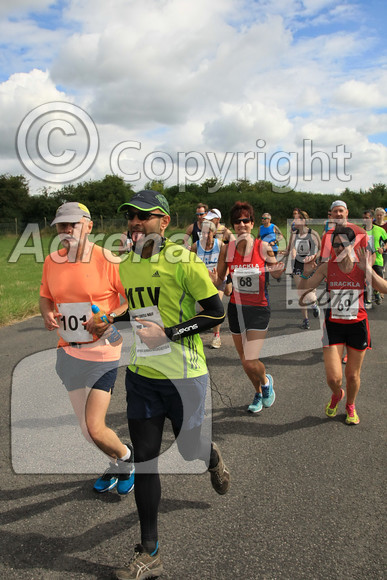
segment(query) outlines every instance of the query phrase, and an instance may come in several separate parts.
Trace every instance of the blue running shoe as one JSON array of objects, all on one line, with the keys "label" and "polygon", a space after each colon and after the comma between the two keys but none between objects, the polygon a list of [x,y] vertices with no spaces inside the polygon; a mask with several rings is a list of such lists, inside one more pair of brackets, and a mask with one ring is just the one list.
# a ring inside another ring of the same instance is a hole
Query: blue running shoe
[{"label": "blue running shoe", "polygon": [[248,410],[249,412],[253,413],[257,413],[261,411],[263,407],[262,404],[262,394],[257,392],[254,397],[253,403],[249,405]]},{"label": "blue running shoe", "polygon": [[266,377],[267,377],[269,381],[269,385],[267,386],[262,386],[262,401],[263,407],[268,408],[272,406],[274,402],[276,397],[275,392],[273,388],[273,379],[271,375],[266,373]]},{"label": "blue running shoe", "polygon": [[131,464],[131,468],[130,472],[126,473],[120,473],[118,476],[117,490],[118,494],[122,495],[126,495],[133,491],[134,487],[135,473],[135,468],[132,462]]},{"label": "blue running shoe", "polygon": [[99,493],[103,493],[108,491],[112,489],[117,485],[118,479],[117,470],[118,472],[118,466],[114,463],[111,462],[109,467],[100,478],[98,478],[93,487],[94,490]]}]

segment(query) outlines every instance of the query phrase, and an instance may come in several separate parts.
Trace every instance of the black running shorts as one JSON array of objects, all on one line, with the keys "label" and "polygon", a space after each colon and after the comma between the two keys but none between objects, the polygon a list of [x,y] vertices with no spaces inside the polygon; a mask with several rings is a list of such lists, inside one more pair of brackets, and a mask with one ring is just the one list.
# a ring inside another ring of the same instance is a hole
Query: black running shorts
[{"label": "black running shorts", "polygon": [[270,307],[266,306],[249,306],[239,305],[229,302],[228,307],[228,315],[229,327],[232,334],[240,334],[245,332],[248,330],[256,330],[263,331],[268,329],[271,314]]},{"label": "black running shorts", "polygon": [[334,345],[342,344],[357,350],[362,351],[371,348],[371,340],[368,322],[368,318],[361,321],[347,324],[333,322],[326,318],[323,330],[323,347]]}]

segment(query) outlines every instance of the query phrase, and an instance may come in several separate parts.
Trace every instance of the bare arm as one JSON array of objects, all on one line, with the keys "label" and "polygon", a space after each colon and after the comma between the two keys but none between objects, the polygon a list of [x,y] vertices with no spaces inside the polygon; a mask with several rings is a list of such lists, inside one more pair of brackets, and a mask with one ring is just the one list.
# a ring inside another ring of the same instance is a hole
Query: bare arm
[{"label": "bare arm", "polygon": [[386,295],[387,291],[387,280],[385,280],[378,275],[373,269],[372,271],[372,280],[371,278],[372,287],[376,290]]},{"label": "bare arm", "polygon": [[51,299],[41,296],[39,302],[40,311],[43,319],[44,323],[46,329],[51,331],[59,328],[59,326],[56,319],[62,316],[56,311],[54,303]]},{"label": "bare arm", "polygon": [[300,290],[306,290],[301,296],[299,302],[300,306],[305,305],[304,300],[308,294],[312,291],[326,278],[327,274],[328,264],[325,262],[319,265],[319,266],[310,278],[305,279],[301,277],[298,288]]},{"label": "bare arm", "polygon": [[188,226],[185,233],[183,241],[183,245],[189,249],[190,249],[190,244],[188,243],[191,236],[192,235],[193,227],[194,224],[192,224]]},{"label": "bare arm", "polygon": [[315,253],[308,256],[304,257],[303,261],[306,268],[306,273],[310,273],[313,269],[317,267],[318,262],[320,254],[321,244],[321,240],[318,234],[315,230],[312,230],[311,233],[315,247]]},{"label": "bare arm", "polygon": [[226,260],[227,256],[227,250],[228,246],[226,245],[222,245],[220,252],[218,261],[217,266],[217,280],[212,282],[214,283],[216,287],[220,287],[223,282],[225,278],[227,273],[228,265]]},{"label": "bare arm", "polygon": [[286,250],[281,250],[277,253],[287,256],[288,256],[291,250],[294,243],[295,233],[296,232],[291,231],[288,244]]},{"label": "bare arm", "polygon": [[230,229],[226,228],[225,229],[223,237],[223,241],[224,241],[227,243],[235,239],[234,235]]},{"label": "bare arm", "polygon": [[387,281],[380,277],[372,268],[373,260],[373,256],[369,251],[363,248],[359,248],[356,252],[359,260],[358,265],[359,268],[364,271],[366,275],[366,279],[371,281],[372,287],[376,290],[383,293],[387,293]]},{"label": "bare arm", "polygon": [[266,263],[266,270],[271,274],[273,278],[278,279],[281,275],[285,267],[285,263],[277,261],[274,253],[270,246],[267,242],[262,242],[262,253]]},{"label": "bare arm", "polygon": [[276,237],[276,242],[277,242],[281,241],[284,237],[280,229],[275,225],[274,226],[274,230],[276,234],[277,238]]},{"label": "bare arm", "polygon": [[322,281],[327,275],[327,263],[322,263],[316,270],[311,277],[307,279],[301,278],[300,282],[299,289],[304,290],[302,289],[309,290],[314,290]]}]

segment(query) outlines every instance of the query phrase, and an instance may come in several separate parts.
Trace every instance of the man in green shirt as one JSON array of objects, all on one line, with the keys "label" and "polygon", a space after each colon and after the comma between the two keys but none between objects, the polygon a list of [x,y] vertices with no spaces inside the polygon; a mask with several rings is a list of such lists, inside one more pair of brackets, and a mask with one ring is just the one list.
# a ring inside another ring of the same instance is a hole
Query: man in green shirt
[{"label": "man in green shirt", "polygon": [[[373,216],[373,210],[367,210],[363,212],[363,224],[368,236],[368,244],[371,250],[375,255],[375,260],[373,266],[373,268],[377,274],[383,278],[383,255],[384,247],[387,241],[387,234],[385,230],[372,222]],[[374,290],[374,295],[376,304],[381,304],[381,297],[380,292]],[[370,300],[367,295],[367,303],[370,304]]]},{"label": "man in green shirt", "polygon": [[[187,460],[200,459],[207,462],[212,484],[216,492],[222,495],[228,491],[230,477],[217,446],[203,435],[202,428],[208,373],[202,343],[198,333],[223,322],[225,315],[217,290],[210,280],[206,266],[195,254],[165,238],[164,233],[170,221],[168,201],[156,191],[146,190],[135,194],[130,201],[118,209],[126,209],[133,249],[120,264],[120,277],[128,302],[128,310],[134,333],[134,341],[126,374],[127,406],[128,423],[134,449],[135,463],[140,466],[136,471],[135,497],[141,526],[141,543],[135,549],[135,555],[128,567],[116,571],[117,578],[126,580],[148,578],[149,574],[158,575],[163,571],[158,548],[157,518],[161,491],[157,463],[165,419],[170,419],[180,454]],[[197,301],[204,310],[197,314],[195,307]]]}]

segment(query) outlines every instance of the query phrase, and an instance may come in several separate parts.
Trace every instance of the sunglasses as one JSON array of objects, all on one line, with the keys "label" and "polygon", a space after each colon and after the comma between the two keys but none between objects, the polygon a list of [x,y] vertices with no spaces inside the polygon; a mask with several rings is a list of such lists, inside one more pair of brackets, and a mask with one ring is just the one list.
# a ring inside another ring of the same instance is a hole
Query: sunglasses
[{"label": "sunglasses", "polygon": [[78,224],[80,224],[80,222],[61,222],[57,224],[60,229],[63,229],[69,226],[73,229],[75,229]]},{"label": "sunglasses", "polygon": [[348,242],[340,242],[332,243],[332,247],[337,249],[338,248],[342,247],[346,247],[350,245],[350,244],[349,240]]},{"label": "sunglasses", "polygon": [[201,216],[206,214],[206,212],[197,212],[196,214],[197,216]]},{"label": "sunglasses", "polygon": [[262,217],[261,220],[267,220],[271,218],[266,217]]},{"label": "sunglasses", "polygon": [[234,224],[239,224],[241,223],[246,224],[252,221],[251,220],[250,218],[239,218],[234,220]]},{"label": "sunglasses", "polygon": [[140,221],[146,221],[150,220],[153,216],[161,218],[162,216],[163,218],[165,214],[152,213],[153,212],[145,211],[140,211],[142,210],[134,212],[135,211],[129,211],[125,213],[125,217],[129,220],[133,220],[136,216]]}]

